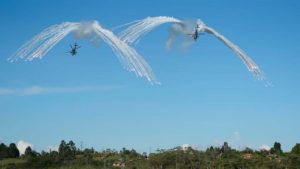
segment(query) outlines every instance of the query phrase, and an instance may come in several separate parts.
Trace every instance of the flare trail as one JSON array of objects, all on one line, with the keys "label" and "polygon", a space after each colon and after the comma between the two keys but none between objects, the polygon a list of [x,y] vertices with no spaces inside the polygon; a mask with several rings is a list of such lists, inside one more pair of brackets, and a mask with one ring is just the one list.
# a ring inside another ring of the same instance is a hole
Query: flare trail
[{"label": "flare trail", "polygon": [[9,60],[14,61],[20,58],[26,60],[31,61],[37,58],[41,58],[45,55],[60,41],[70,33],[73,32],[78,37],[87,38],[101,38],[111,47],[113,51],[118,57],[121,62],[127,70],[132,71],[138,76],[144,77],[151,83],[159,83],[151,69],[151,68],[144,60],[134,49],[130,47],[123,41],[122,41],[117,37],[110,31],[102,27],[96,20],[92,22],[85,23],[77,22],[65,22],[61,24],[51,26],[47,28],[39,34],[34,37],[29,41],[22,46],[16,53],[9,58]]}]

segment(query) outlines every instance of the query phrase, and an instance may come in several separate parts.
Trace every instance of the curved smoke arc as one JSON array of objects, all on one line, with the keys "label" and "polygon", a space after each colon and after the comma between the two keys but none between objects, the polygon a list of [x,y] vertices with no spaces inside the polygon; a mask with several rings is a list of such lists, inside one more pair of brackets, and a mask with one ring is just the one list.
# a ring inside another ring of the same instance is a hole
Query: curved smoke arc
[{"label": "curved smoke arc", "polygon": [[29,41],[19,48],[16,53],[11,56],[8,60],[15,61],[19,59],[23,59],[29,61],[39,58],[40,59],[45,55],[60,41],[69,34],[73,32],[76,36],[81,37],[95,37],[103,39],[112,49],[114,53],[118,56],[118,58],[123,65],[126,70],[133,72],[138,76],[146,78],[151,84],[159,84],[159,82],[156,78],[151,68],[141,56],[132,48],[128,46],[125,42],[121,40],[110,31],[102,27],[97,21],[84,23],[82,22],[66,22],[48,27]]},{"label": "curved smoke arc", "polygon": [[163,16],[159,16],[157,17],[148,17],[144,19],[136,21],[135,21],[123,31],[119,34],[119,38],[123,41],[129,44],[131,44],[135,42],[138,42],[139,39],[148,33],[155,28],[165,23],[175,23],[182,24],[183,22],[177,19],[172,17]]},{"label": "curved smoke arc", "polygon": [[[141,37],[148,33],[155,28],[165,23],[176,23],[173,25],[177,26],[178,31],[185,35],[191,31],[191,29],[188,24],[178,19],[172,17],[162,16],[156,17],[148,17],[144,19],[134,22],[126,29],[119,34],[119,38],[128,44],[137,43]],[[242,61],[250,72],[251,72],[256,79],[261,80],[265,80],[269,86],[270,84],[265,78],[264,74],[253,60],[241,49],[236,45],[230,41],[224,36],[216,31],[212,28],[204,24],[201,20],[197,20],[197,28],[196,28],[199,33],[206,33],[210,34],[214,36],[222,42],[234,52]],[[167,42],[167,46],[169,46],[173,43],[174,39],[169,38]]]}]

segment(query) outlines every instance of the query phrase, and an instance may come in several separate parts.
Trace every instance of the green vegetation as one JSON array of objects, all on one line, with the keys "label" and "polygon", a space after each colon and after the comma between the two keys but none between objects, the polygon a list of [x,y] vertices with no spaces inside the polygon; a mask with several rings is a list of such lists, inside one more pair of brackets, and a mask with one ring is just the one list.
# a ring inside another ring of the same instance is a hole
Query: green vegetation
[{"label": "green vegetation", "polygon": [[276,142],[270,150],[255,151],[249,148],[239,151],[231,148],[226,142],[220,147],[210,147],[205,151],[194,150],[190,147],[185,148],[179,147],[167,150],[158,150],[154,153],[147,154],[145,153],[140,154],[134,150],[123,149],[119,151],[109,149],[99,152],[95,151],[93,148],[89,149],[79,150],[73,141],[65,142],[66,141],[61,141],[58,151],[54,151],[37,153],[29,147],[26,150],[24,155],[19,156],[19,152],[14,143],[7,147],[4,143],[0,145],[0,169],[115,169],[119,168],[124,169],[126,168],[131,169],[300,169],[300,144],[296,144],[292,149],[291,152],[283,152],[280,143]]},{"label": "green vegetation", "polygon": [[7,147],[5,144],[1,143],[0,146],[0,160],[6,158],[14,158],[19,157],[20,153],[19,155],[19,151],[14,143],[12,143]]}]

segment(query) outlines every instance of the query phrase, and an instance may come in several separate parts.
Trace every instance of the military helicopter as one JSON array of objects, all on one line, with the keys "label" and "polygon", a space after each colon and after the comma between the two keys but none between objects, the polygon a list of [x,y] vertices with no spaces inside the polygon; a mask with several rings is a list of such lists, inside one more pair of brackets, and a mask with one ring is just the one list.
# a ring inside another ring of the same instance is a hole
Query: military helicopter
[{"label": "military helicopter", "polygon": [[78,46],[76,42],[73,47],[71,44],[70,46],[71,50],[68,52],[66,53],[70,53],[73,57],[74,56],[77,54],[77,49],[78,49],[82,46]]},{"label": "military helicopter", "polygon": [[203,32],[204,26],[203,22],[200,20],[197,21],[194,31],[195,29],[194,33],[189,33],[186,35],[191,35],[194,40],[196,41],[199,37],[200,34],[205,34]]}]

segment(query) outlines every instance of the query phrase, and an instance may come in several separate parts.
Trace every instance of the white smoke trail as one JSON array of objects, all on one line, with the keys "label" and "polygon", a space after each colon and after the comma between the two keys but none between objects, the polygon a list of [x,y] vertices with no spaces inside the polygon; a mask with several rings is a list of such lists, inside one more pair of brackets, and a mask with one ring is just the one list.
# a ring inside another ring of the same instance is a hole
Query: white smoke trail
[{"label": "white smoke trail", "polygon": [[30,61],[36,58],[40,58],[46,54],[51,48],[66,36],[66,35],[75,30],[78,29],[79,24],[77,23],[66,22],[58,25],[54,25],[47,28],[39,34],[19,48],[17,52],[9,58],[10,61],[14,61],[20,58],[23,59]]},{"label": "white smoke trail", "polygon": [[[152,72],[151,68],[134,49],[129,47],[126,43],[122,41],[115,36],[113,34],[111,31],[104,29],[96,22],[94,22],[93,25],[94,30],[96,34],[100,36],[107,43],[108,43],[113,50],[115,54],[119,57],[120,61],[125,65],[125,68],[128,68],[129,71],[133,71],[139,76],[145,77],[148,81],[153,82],[159,84],[159,83]],[[124,56],[128,56],[129,57],[124,57]]]},{"label": "white smoke trail", "polygon": [[144,19],[137,22],[136,22],[123,31],[119,34],[119,38],[123,41],[129,44],[131,44],[135,42],[138,42],[139,39],[147,33],[149,32],[156,27],[162,24],[167,23],[182,23],[181,21],[177,19],[172,17],[160,16],[158,17],[148,17]]},{"label": "white smoke trail", "polygon": [[189,21],[184,21],[184,22],[179,24],[175,23],[169,28],[169,36],[166,42],[166,48],[167,50],[171,49],[177,38],[181,36],[183,37],[182,49],[185,51],[191,46],[194,41],[195,40],[191,37],[186,35],[192,32],[193,32],[194,27],[194,23],[193,23]]},{"label": "white smoke trail", "polygon": [[[150,31],[156,27],[162,24],[171,22],[175,23],[170,30],[170,35],[166,43],[167,48],[170,48],[174,42],[177,36],[183,35],[187,37],[187,34],[192,33],[193,28],[191,28],[190,24],[171,17],[160,16],[158,17],[149,17],[134,23],[125,30],[120,33],[120,39],[130,44],[136,42],[143,36]],[[227,46],[236,53],[239,58],[241,59],[248,69],[254,76],[257,80],[265,80],[267,83],[267,85],[271,85],[266,80],[263,73],[255,63],[241,49],[226,38],[210,27],[206,26],[201,20],[198,20],[196,25],[198,33],[208,33],[213,35],[223,42]]]},{"label": "white smoke trail", "polygon": [[8,59],[13,62],[19,58],[30,61],[37,58],[42,58],[53,47],[61,40],[70,33],[73,32],[77,38],[102,38],[113,50],[113,51],[118,57],[121,62],[127,70],[132,71],[138,76],[145,77],[150,83],[154,83],[159,84],[159,83],[152,71],[151,68],[135,50],[127,45],[127,44],[116,37],[112,32],[101,27],[97,21],[87,23],[71,22],[67,22],[57,25],[51,26],[43,31],[32,39],[26,43],[13,55]]},{"label": "white smoke trail", "polygon": [[[213,35],[221,41],[228,47],[241,59],[248,69],[253,75],[256,79],[261,80],[266,80],[264,74],[252,59],[246,55],[247,54],[236,45],[230,41],[225,37],[216,31],[212,28],[207,26],[200,20],[198,20],[197,23],[197,28],[199,33],[204,32],[208,33]],[[266,81],[268,86],[270,83]]]}]

